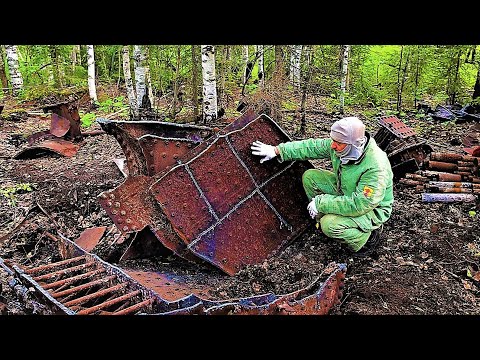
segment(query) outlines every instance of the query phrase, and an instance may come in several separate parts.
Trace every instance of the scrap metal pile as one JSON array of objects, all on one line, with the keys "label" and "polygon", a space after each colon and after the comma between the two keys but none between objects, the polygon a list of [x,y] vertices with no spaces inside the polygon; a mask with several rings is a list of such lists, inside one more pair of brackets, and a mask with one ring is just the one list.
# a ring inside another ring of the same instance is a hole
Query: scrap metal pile
[{"label": "scrap metal pile", "polygon": [[414,186],[417,192],[422,192],[422,200],[425,202],[466,202],[475,201],[480,193],[480,181],[479,162],[480,158],[468,155],[464,155],[453,153],[432,152],[428,160],[424,161],[424,167],[420,170],[413,173],[406,173],[404,178],[399,179],[399,183],[409,186]]},{"label": "scrap metal pile", "polygon": [[67,157],[72,157],[77,153],[80,147],[79,141],[85,136],[103,134],[103,131],[97,131],[81,132],[80,125],[80,116],[78,110],[78,100],[72,99],[47,105],[42,108],[45,113],[51,112],[50,129],[31,134],[27,139],[28,145],[14,156],[15,159],[25,159],[34,158],[53,153]]}]

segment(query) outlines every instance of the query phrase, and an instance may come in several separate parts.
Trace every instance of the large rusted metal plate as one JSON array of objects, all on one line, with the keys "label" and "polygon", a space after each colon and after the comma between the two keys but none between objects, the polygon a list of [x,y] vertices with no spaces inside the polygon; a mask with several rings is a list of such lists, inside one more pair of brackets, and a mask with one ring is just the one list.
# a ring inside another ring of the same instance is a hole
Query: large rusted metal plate
[{"label": "large rusted metal plate", "polygon": [[274,161],[260,165],[258,157],[251,154],[250,145],[255,140],[273,144],[289,141],[289,137],[272,119],[264,114],[247,123],[243,128],[225,132],[207,144],[201,145],[192,152],[190,160],[176,166],[156,180],[152,187],[155,198],[174,229],[193,253],[231,275],[236,273],[249,264],[255,264],[274,254],[303,231],[311,221],[305,212],[308,201],[300,180],[305,170],[314,167],[308,162],[289,162],[281,163]]},{"label": "large rusted metal plate", "polygon": [[50,127],[50,133],[58,137],[63,137],[69,130],[71,126],[70,121],[66,118],[62,116],[55,113],[52,113]]},{"label": "large rusted metal plate", "polygon": [[378,120],[379,124],[387,129],[391,132],[398,137],[403,139],[412,136],[416,135],[416,132],[411,128],[406,125],[395,116],[391,116],[387,117],[383,117]]},{"label": "large rusted metal plate", "polygon": [[54,153],[67,157],[72,157],[78,152],[79,146],[69,141],[61,139],[53,139],[49,140],[46,140],[33,146],[27,148],[18,153],[13,157],[16,159],[30,159],[35,158]]}]

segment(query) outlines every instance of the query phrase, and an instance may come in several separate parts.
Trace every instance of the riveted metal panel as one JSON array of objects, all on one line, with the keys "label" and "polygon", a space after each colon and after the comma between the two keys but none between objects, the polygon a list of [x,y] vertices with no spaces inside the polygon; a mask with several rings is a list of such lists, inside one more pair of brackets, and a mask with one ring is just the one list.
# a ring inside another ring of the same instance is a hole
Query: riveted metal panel
[{"label": "riveted metal panel", "polygon": [[[251,154],[251,144],[255,139],[272,145],[291,140],[276,123],[266,115],[261,115],[241,128],[234,124],[231,132],[226,131],[229,127],[214,139],[195,148],[189,155],[189,159],[157,178],[152,188],[156,192],[155,197],[174,229],[194,254],[218,267],[227,273],[233,275],[249,264],[256,264],[271,256],[305,230],[310,221],[305,209],[308,203],[300,180],[305,170],[314,167],[308,162],[288,162],[280,163],[275,160],[263,164],[259,163],[260,158]],[[189,216],[184,213],[190,213],[193,218],[201,220],[192,225]],[[186,202],[188,210],[181,210]]]}]

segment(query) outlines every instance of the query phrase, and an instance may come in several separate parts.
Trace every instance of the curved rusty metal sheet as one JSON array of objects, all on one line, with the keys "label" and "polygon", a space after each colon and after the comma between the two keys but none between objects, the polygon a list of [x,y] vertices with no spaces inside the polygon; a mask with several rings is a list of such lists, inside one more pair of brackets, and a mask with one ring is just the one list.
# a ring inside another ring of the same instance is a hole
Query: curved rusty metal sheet
[{"label": "curved rusty metal sheet", "polygon": [[78,152],[79,146],[69,141],[61,139],[53,139],[51,140],[46,140],[33,146],[27,148],[21,151],[14,156],[15,159],[30,159],[39,157],[47,155],[54,153],[67,157],[72,157]]},{"label": "curved rusty metal sheet", "polygon": [[[193,150],[194,157],[158,177],[151,187],[155,198],[163,212],[175,231],[193,253],[216,266],[228,274],[233,275],[249,264],[256,264],[273,255],[306,229],[311,220],[304,212],[308,202],[300,180],[304,171],[314,166],[308,162],[289,162],[281,163],[273,161],[260,165],[258,157],[251,154],[250,146],[256,139],[266,143],[277,144],[291,139],[269,116],[261,115],[243,127],[218,136],[208,144],[203,144]],[[274,180],[276,185],[277,189],[272,185]]]},{"label": "curved rusty metal sheet", "polygon": [[27,137],[27,141],[29,145],[33,145],[36,142],[41,140],[52,139],[56,137],[54,135],[50,133],[50,130],[45,130],[43,131],[37,132],[32,134]]},{"label": "curved rusty metal sheet", "polygon": [[103,118],[97,118],[97,121],[105,132],[115,137],[120,145],[126,157],[127,165],[129,172],[129,176],[146,175],[151,176],[161,171],[168,166],[174,165],[176,161],[190,151],[190,149],[212,135],[213,131],[211,128],[202,126],[154,121],[131,121],[111,120]]},{"label": "curved rusty metal sheet", "polygon": [[91,251],[97,244],[102,237],[106,229],[105,225],[100,227],[95,227],[89,228],[85,230],[80,234],[79,238],[75,240],[76,244],[86,251]]},{"label": "curved rusty metal sheet", "polygon": [[58,137],[63,137],[69,131],[71,126],[70,121],[66,118],[62,116],[55,113],[52,113],[50,127],[50,133]]}]

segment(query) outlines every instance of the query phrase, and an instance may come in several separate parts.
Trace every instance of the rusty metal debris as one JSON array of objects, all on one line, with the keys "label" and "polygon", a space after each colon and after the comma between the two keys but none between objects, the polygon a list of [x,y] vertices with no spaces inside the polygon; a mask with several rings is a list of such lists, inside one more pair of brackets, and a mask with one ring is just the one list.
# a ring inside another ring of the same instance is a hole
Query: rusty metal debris
[{"label": "rusty metal debris", "polygon": [[427,202],[464,202],[475,201],[480,192],[480,183],[479,158],[472,156],[453,153],[431,152],[429,160],[425,160],[423,168],[413,173],[406,173],[404,178],[399,179],[399,183],[408,186],[414,186],[417,192],[426,191],[422,195],[422,201]]},{"label": "rusty metal debris", "polygon": [[28,147],[22,150],[13,157],[16,159],[30,159],[54,153],[67,157],[71,157],[76,154],[80,146],[77,142],[81,140],[84,136],[92,136],[101,134],[105,131],[92,131],[82,133],[80,127],[80,117],[78,111],[78,105],[76,101],[71,100],[47,105],[42,108],[45,113],[52,112],[50,125],[50,129],[41,131],[30,135],[27,139],[28,143]]},{"label": "rusty metal debris", "polygon": [[46,154],[50,154],[55,153],[67,157],[71,157],[75,155],[78,151],[80,146],[69,141],[61,139],[49,139],[41,142],[32,147],[28,147],[15,154],[14,159],[30,159],[40,157]]},{"label": "rusty metal debris", "polygon": [[266,294],[242,298],[222,300],[218,301],[200,296],[207,295],[204,286],[175,283],[169,275],[142,271],[125,271],[102,260],[97,256],[86,251],[62,235],[57,237],[47,232],[48,237],[55,241],[62,256],[60,260],[44,265],[25,267],[0,258],[0,266],[10,277],[9,285],[29,306],[34,314],[101,315],[163,315],[186,314],[220,315],[229,314],[245,315],[256,314],[301,315],[306,314],[325,315],[339,302],[343,294],[346,265],[333,263],[329,264],[318,278],[308,286],[285,295]]},{"label": "rusty metal debris", "polygon": [[176,161],[197,145],[213,134],[213,129],[203,126],[154,121],[115,121],[102,118],[98,118],[97,121],[105,132],[115,137],[125,154],[129,176],[147,175],[152,176],[169,166],[175,165]]},{"label": "rusty metal debris", "polygon": [[401,178],[407,173],[419,170],[428,154],[433,151],[432,147],[424,141],[420,141],[416,136],[416,132],[405,124],[395,116],[388,116],[379,118],[378,122],[381,127],[376,133],[374,138],[380,148],[386,152],[392,167],[395,180]]},{"label": "rusty metal debris", "polygon": [[[273,255],[304,231],[311,220],[303,212],[308,202],[302,186],[301,179],[303,172],[313,167],[309,162],[273,163],[263,165],[251,154],[250,145],[256,140],[277,144],[291,139],[272,119],[265,115],[256,116],[248,111],[238,119],[179,159],[176,166],[164,169],[153,177],[142,175],[130,177],[116,189],[99,194],[99,202],[122,233],[137,232],[148,226],[162,244],[179,256],[195,261],[204,260],[214,265],[228,274],[233,275],[249,264],[256,264]],[[138,147],[129,154],[140,165]],[[129,171],[139,172],[139,166],[129,166]],[[110,128],[115,123],[109,122]]]},{"label": "rusty metal debris", "polygon": [[97,244],[104,234],[106,229],[105,225],[100,227],[95,227],[89,228],[83,231],[75,242],[79,246],[86,251],[91,251]]}]

